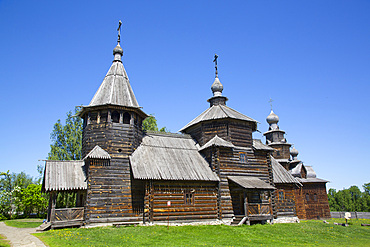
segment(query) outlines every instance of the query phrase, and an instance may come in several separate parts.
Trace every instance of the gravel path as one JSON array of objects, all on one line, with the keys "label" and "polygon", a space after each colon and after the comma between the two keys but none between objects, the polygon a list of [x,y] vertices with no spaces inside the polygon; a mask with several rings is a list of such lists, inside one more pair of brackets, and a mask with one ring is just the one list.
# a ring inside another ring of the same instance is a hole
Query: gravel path
[{"label": "gravel path", "polygon": [[11,243],[11,246],[18,247],[18,246],[35,247],[45,247],[45,246],[41,240],[40,240],[36,237],[30,234],[36,232],[36,228],[18,228],[6,226],[4,222],[0,222],[0,234],[4,235]]}]

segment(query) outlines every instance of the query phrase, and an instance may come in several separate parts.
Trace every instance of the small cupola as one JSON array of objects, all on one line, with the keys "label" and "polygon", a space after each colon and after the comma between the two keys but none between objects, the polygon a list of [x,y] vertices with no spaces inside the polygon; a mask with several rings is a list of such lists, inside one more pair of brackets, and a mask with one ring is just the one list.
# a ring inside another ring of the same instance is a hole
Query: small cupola
[{"label": "small cupola", "polygon": [[267,117],[266,120],[267,122],[270,126],[270,130],[274,130],[279,129],[278,125],[276,124],[279,122],[279,118],[273,111],[272,109],[270,113]]},{"label": "small cupola", "polygon": [[293,146],[293,147],[290,151],[290,155],[292,156],[292,160],[298,160],[297,156],[298,156],[299,153],[297,149]]},{"label": "small cupola", "polygon": [[212,107],[214,105],[226,105],[227,97],[223,96],[222,97],[223,86],[220,81],[218,77],[218,73],[217,60],[218,56],[216,53],[214,57],[215,67],[215,79],[211,87],[211,88],[213,95],[214,96],[207,101],[210,102],[210,106]]}]

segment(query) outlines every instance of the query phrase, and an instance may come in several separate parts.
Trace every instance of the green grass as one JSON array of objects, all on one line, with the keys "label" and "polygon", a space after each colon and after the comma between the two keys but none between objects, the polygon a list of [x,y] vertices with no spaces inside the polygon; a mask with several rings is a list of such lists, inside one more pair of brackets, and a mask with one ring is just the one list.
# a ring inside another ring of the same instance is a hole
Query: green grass
[{"label": "green grass", "polygon": [[0,233],[0,247],[10,247],[10,245],[8,241],[4,239],[7,239],[2,235]]},{"label": "green grass", "polygon": [[3,222],[8,226],[20,228],[35,228],[41,225],[43,220],[41,219],[18,219],[14,220],[7,220]]},{"label": "green grass", "polygon": [[349,227],[338,226],[333,224],[333,222],[341,223],[345,220],[334,219],[336,220],[329,220],[330,224],[325,224],[321,221],[303,221],[298,224],[287,224],[240,226],[234,227],[222,225],[214,226],[171,226],[168,231],[166,226],[145,226],[114,228],[116,227],[102,227],[86,229],[79,229],[75,228],[71,229],[53,230],[47,232],[34,234],[51,247],[56,246],[245,246],[249,245],[256,246],[352,246],[370,246],[370,227],[363,227],[359,225],[362,223],[370,224],[370,220],[352,220]]}]

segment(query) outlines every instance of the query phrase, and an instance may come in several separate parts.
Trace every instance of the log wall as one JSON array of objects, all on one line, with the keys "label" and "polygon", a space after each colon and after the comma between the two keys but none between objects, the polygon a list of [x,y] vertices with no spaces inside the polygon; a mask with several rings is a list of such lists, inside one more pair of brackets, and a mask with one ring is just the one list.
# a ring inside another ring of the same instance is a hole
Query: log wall
[{"label": "log wall", "polygon": [[277,217],[284,217],[297,216],[296,210],[296,206],[295,191],[297,187],[296,185],[292,184],[275,184],[276,190],[274,191],[276,214]]},{"label": "log wall", "polygon": [[234,145],[242,147],[252,147],[252,129],[254,123],[250,122],[233,120],[226,119],[228,120],[221,120],[209,121],[198,124],[190,128],[187,133],[191,135],[201,146],[205,144],[210,140],[216,135],[225,140],[233,143]]},{"label": "log wall", "polygon": [[296,208],[299,219],[313,219],[330,218],[330,210],[326,190],[326,183],[304,183],[302,188],[296,190],[296,194],[297,202]]},{"label": "log wall", "polygon": [[[134,112],[128,112],[118,111],[114,109],[105,109],[94,112],[89,112],[85,118],[82,143],[82,153],[83,157],[87,154],[97,145],[109,153],[111,159],[108,165],[99,165],[99,162],[89,162],[88,172],[87,195],[85,207],[85,223],[91,223],[113,222],[128,221],[138,221],[142,220],[144,200],[144,185],[142,182],[134,181],[132,179],[128,157],[141,142],[143,134],[141,127],[142,118]],[[112,115],[112,111],[114,116],[116,122],[113,122]],[[120,116],[117,122],[118,115]]]},{"label": "log wall", "polygon": [[[182,222],[197,221],[206,219],[211,220],[217,219],[218,213],[217,194],[218,194],[216,182],[208,182],[202,181],[198,182],[184,181],[148,181],[146,186],[144,203],[145,202],[144,222],[165,222],[168,220],[172,222]],[[167,206],[167,201],[171,201],[171,206]],[[191,194],[191,198],[185,194]]]}]

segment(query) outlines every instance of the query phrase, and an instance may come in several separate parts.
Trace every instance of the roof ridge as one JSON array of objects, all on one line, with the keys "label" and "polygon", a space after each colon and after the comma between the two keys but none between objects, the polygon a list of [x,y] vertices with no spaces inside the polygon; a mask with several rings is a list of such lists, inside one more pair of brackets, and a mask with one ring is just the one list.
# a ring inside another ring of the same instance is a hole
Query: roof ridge
[{"label": "roof ridge", "polygon": [[150,131],[146,131],[147,135],[148,136],[152,135],[159,136],[169,137],[180,138],[192,139],[190,135],[188,134],[176,133],[168,132],[154,131],[148,130]]}]

